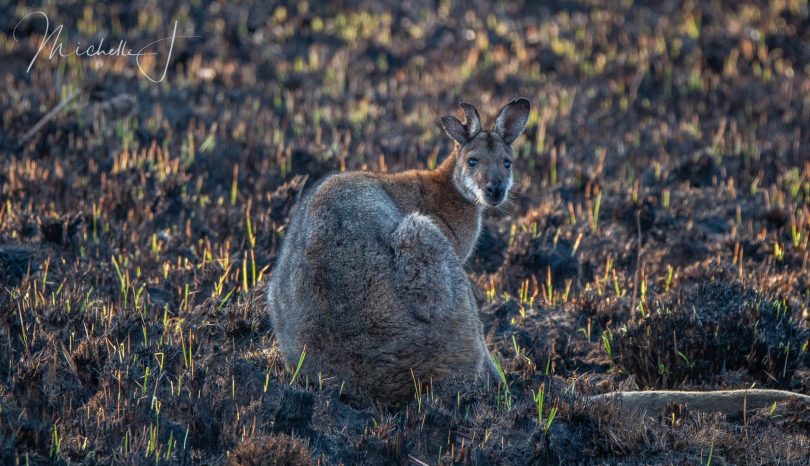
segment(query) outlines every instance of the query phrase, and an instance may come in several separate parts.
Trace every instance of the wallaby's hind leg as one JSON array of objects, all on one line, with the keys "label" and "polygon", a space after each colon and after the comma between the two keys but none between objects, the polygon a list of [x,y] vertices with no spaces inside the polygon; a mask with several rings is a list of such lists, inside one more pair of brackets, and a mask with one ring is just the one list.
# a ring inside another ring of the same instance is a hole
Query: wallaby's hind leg
[{"label": "wallaby's hind leg", "polygon": [[392,236],[392,246],[394,250],[394,261],[395,285],[403,303],[407,305],[418,320],[426,322],[431,321],[436,312],[441,312],[455,302],[454,296],[456,292],[453,283],[460,267],[455,264],[460,261],[456,256],[449,241],[429,217],[413,212],[402,219]]}]

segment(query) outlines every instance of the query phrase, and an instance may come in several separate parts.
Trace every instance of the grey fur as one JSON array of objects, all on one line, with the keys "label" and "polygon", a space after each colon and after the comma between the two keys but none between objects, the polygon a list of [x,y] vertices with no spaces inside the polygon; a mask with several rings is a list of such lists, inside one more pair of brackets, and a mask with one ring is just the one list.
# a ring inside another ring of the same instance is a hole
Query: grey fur
[{"label": "grey fur", "polygon": [[491,373],[492,363],[485,344],[470,283],[459,258],[446,238],[432,220],[420,213],[401,213],[375,178],[357,172],[331,176],[303,201],[290,225],[268,288],[271,321],[287,365],[294,365],[306,346],[305,369],[310,372],[320,371],[337,376],[377,398],[396,401],[413,396],[413,376],[422,381],[438,380],[450,375],[481,376]]}]

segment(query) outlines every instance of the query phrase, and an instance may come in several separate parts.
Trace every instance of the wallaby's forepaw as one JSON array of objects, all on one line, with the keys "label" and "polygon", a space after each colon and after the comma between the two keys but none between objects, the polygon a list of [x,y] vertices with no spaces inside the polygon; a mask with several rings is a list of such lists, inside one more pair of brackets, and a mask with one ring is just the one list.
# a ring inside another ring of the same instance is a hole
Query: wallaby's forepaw
[{"label": "wallaby's forepaw", "polygon": [[411,310],[416,318],[423,321],[430,321],[435,309],[442,309],[448,305],[453,291],[448,279],[450,261],[454,258],[447,256],[453,254],[450,243],[436,225],[426,216],[415,213],[403,217],[392,236],[392,244],[394,251],[394,269],[397,290],[403,301]]}]

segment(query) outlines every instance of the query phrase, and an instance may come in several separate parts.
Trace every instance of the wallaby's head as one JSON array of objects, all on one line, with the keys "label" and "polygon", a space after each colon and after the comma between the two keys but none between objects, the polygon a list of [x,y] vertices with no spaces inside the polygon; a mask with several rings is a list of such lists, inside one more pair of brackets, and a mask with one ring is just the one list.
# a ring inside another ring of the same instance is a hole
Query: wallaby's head
[{"label": "wallaby's head", "polygon": [[527,122],[530,109],[530,102],[523,97],[510,102],[501,109],[492,128],[488,130],[482,130],[480,119],[476,107],[467,103],[459,104],[466,116],[466,122],[462,124],[455,116],[443,116],[440,121],[446,133],[459,144],[458,153],[453,171],[453,182],[457,190],[465,197],[472,202],[495,207],[504,202],[513,183],[512,166],[512,144],[522,132]]}]

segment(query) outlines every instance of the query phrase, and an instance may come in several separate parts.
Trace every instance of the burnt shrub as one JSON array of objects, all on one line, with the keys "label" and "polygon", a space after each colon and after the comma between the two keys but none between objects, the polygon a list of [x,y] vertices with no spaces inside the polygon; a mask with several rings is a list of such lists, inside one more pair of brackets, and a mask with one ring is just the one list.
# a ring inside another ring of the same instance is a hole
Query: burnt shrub
[{"label": "burnt shrub", "polygon": [[250,438],[234,451],[230,459],[230,464],[237,466],[257,466],[270,464],[287,465],[306,465],[311,464],[311,457],[308,447],[304,441],[296,437],[281,433],[255,438]]},{"label": "burnt shrub", "polygon": [[16,286],[26,274],[29,269],[32,273],[36,271],[38,267],[35,252],[31,249],[25,246],[19,245],[0,245],[0,285],[11,287]]},{"label": "burnt shrub", "polygon": [[543,284],[547,279],[547,274],[551,273],[552,283],[555,289],[565,288],[566,282],[571,281],[575,287],[579,283],[583,268],[571,242],[562,238],[556,240],[552,237],[540,236],[533,238],[525,235],[516,239],[513,245],[509,247],[508,253],[501,272],[503,288],[509,290],[515,290],[519,288],[524,280],[534,278]]},{"label": "burnt shrub", "polygon": [[310,393],[302,390],[288,389],[282,395],[277,409],[273,417],[274,423],[274,429],[278,432],[290,433],[294,431],[304,431],[308,429],[312,420],[314,400],[314,396]]},{"label": "burnt shrub", "polygon": [[681,384],[706,382],[723,371],[744,370],[753,378],[767,386],[787,387],[801,360],[801,346],[807,334],[792,317],[790,307],[781,301],[744,287],[740,284],[717,279],[699,283],[685,284],[678,296],[672,299],[643,319],[627,324],[626,331],[617,332],[614,360],[621,369],[636,376],[637,380],[646,387],[675,387]]}]

